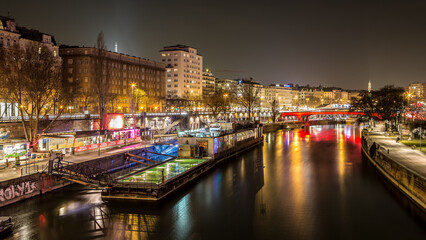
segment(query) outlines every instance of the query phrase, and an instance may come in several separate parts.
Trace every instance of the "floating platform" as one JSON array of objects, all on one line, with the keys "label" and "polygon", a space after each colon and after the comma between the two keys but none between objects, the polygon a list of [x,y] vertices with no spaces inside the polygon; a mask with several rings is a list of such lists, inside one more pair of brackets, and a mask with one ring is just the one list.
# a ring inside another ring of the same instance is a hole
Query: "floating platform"
[{"label": "floating platform", "polygon": [[[107,188],[102,191],[102,199],[106,201],[121,201],[125,200],[155,202],[165,198],[197,179],[216,165],[253,147],[263,143],[263,134],[256,134],[256,136],[250,137],[236,142],[229,147],[209,157],[192,158],[186,157],[181,157],[177,159],[172,159],[155,165],[132,175],[123,177],[115,180],[113,185]],[[262,128],[259,133],[262,133]]]}]

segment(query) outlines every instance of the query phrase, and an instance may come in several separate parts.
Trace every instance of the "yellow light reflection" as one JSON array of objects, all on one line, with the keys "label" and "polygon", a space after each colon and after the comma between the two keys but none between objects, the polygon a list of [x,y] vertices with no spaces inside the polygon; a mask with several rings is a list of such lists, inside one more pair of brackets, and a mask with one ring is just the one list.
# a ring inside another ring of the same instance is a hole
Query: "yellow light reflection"
[{"label": "yellow light reflection", "polygon": [[344,185],[345,166],[345,137],[342,131],[337,133],[339,141],[338,142],[338,168],[339,180],[340,188],[342,193],[344,192],[344,188],[345,184]]}]

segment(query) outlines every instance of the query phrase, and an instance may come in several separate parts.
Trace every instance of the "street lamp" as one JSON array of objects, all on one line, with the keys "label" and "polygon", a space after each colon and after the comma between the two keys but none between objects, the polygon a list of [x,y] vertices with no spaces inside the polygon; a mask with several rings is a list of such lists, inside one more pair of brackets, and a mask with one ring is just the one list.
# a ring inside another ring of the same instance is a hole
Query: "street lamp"
[{"label": "street lamp", "polygon": [[135,124],[134,111],[134,89],[136,86],[136,84],[134,83],[131,84],[132,92],[132,109],[131,107],[132,112],[133,128],[133,129],[135,128]]}]

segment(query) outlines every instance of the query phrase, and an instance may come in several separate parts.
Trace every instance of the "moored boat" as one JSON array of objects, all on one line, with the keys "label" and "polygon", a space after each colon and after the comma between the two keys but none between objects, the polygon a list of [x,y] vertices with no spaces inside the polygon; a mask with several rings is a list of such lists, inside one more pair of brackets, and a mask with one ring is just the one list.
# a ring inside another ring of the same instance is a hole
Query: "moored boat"
[{"label": "moored boat", "polygon": [[9,235],[11,233],[14,225],[14,222],[12,222],[12,218],[8,216],[2,216],[4,217],[0,217],[0,238]]}]

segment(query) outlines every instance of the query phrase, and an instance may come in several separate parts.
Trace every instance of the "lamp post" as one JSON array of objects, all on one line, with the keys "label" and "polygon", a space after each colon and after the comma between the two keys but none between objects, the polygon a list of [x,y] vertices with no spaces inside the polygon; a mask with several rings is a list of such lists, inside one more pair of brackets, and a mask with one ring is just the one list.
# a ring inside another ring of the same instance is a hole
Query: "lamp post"
[{"label": "lamp post", "polygon": [[135,129],[135,125],[134,110],[134,89],[136,85],[137,84],[133,83],[131,84],[132,92],[132,105],[131,109],[132,113],[133,127],[133,129]]},{"label": "lamp post", "polygon": [[224,112],[225,118],[229,117],[227,115],[228,99],[228,95],[229,97],[228,93],[224,93],[226,94],[223,94],[225,107],[224,108]]}]

